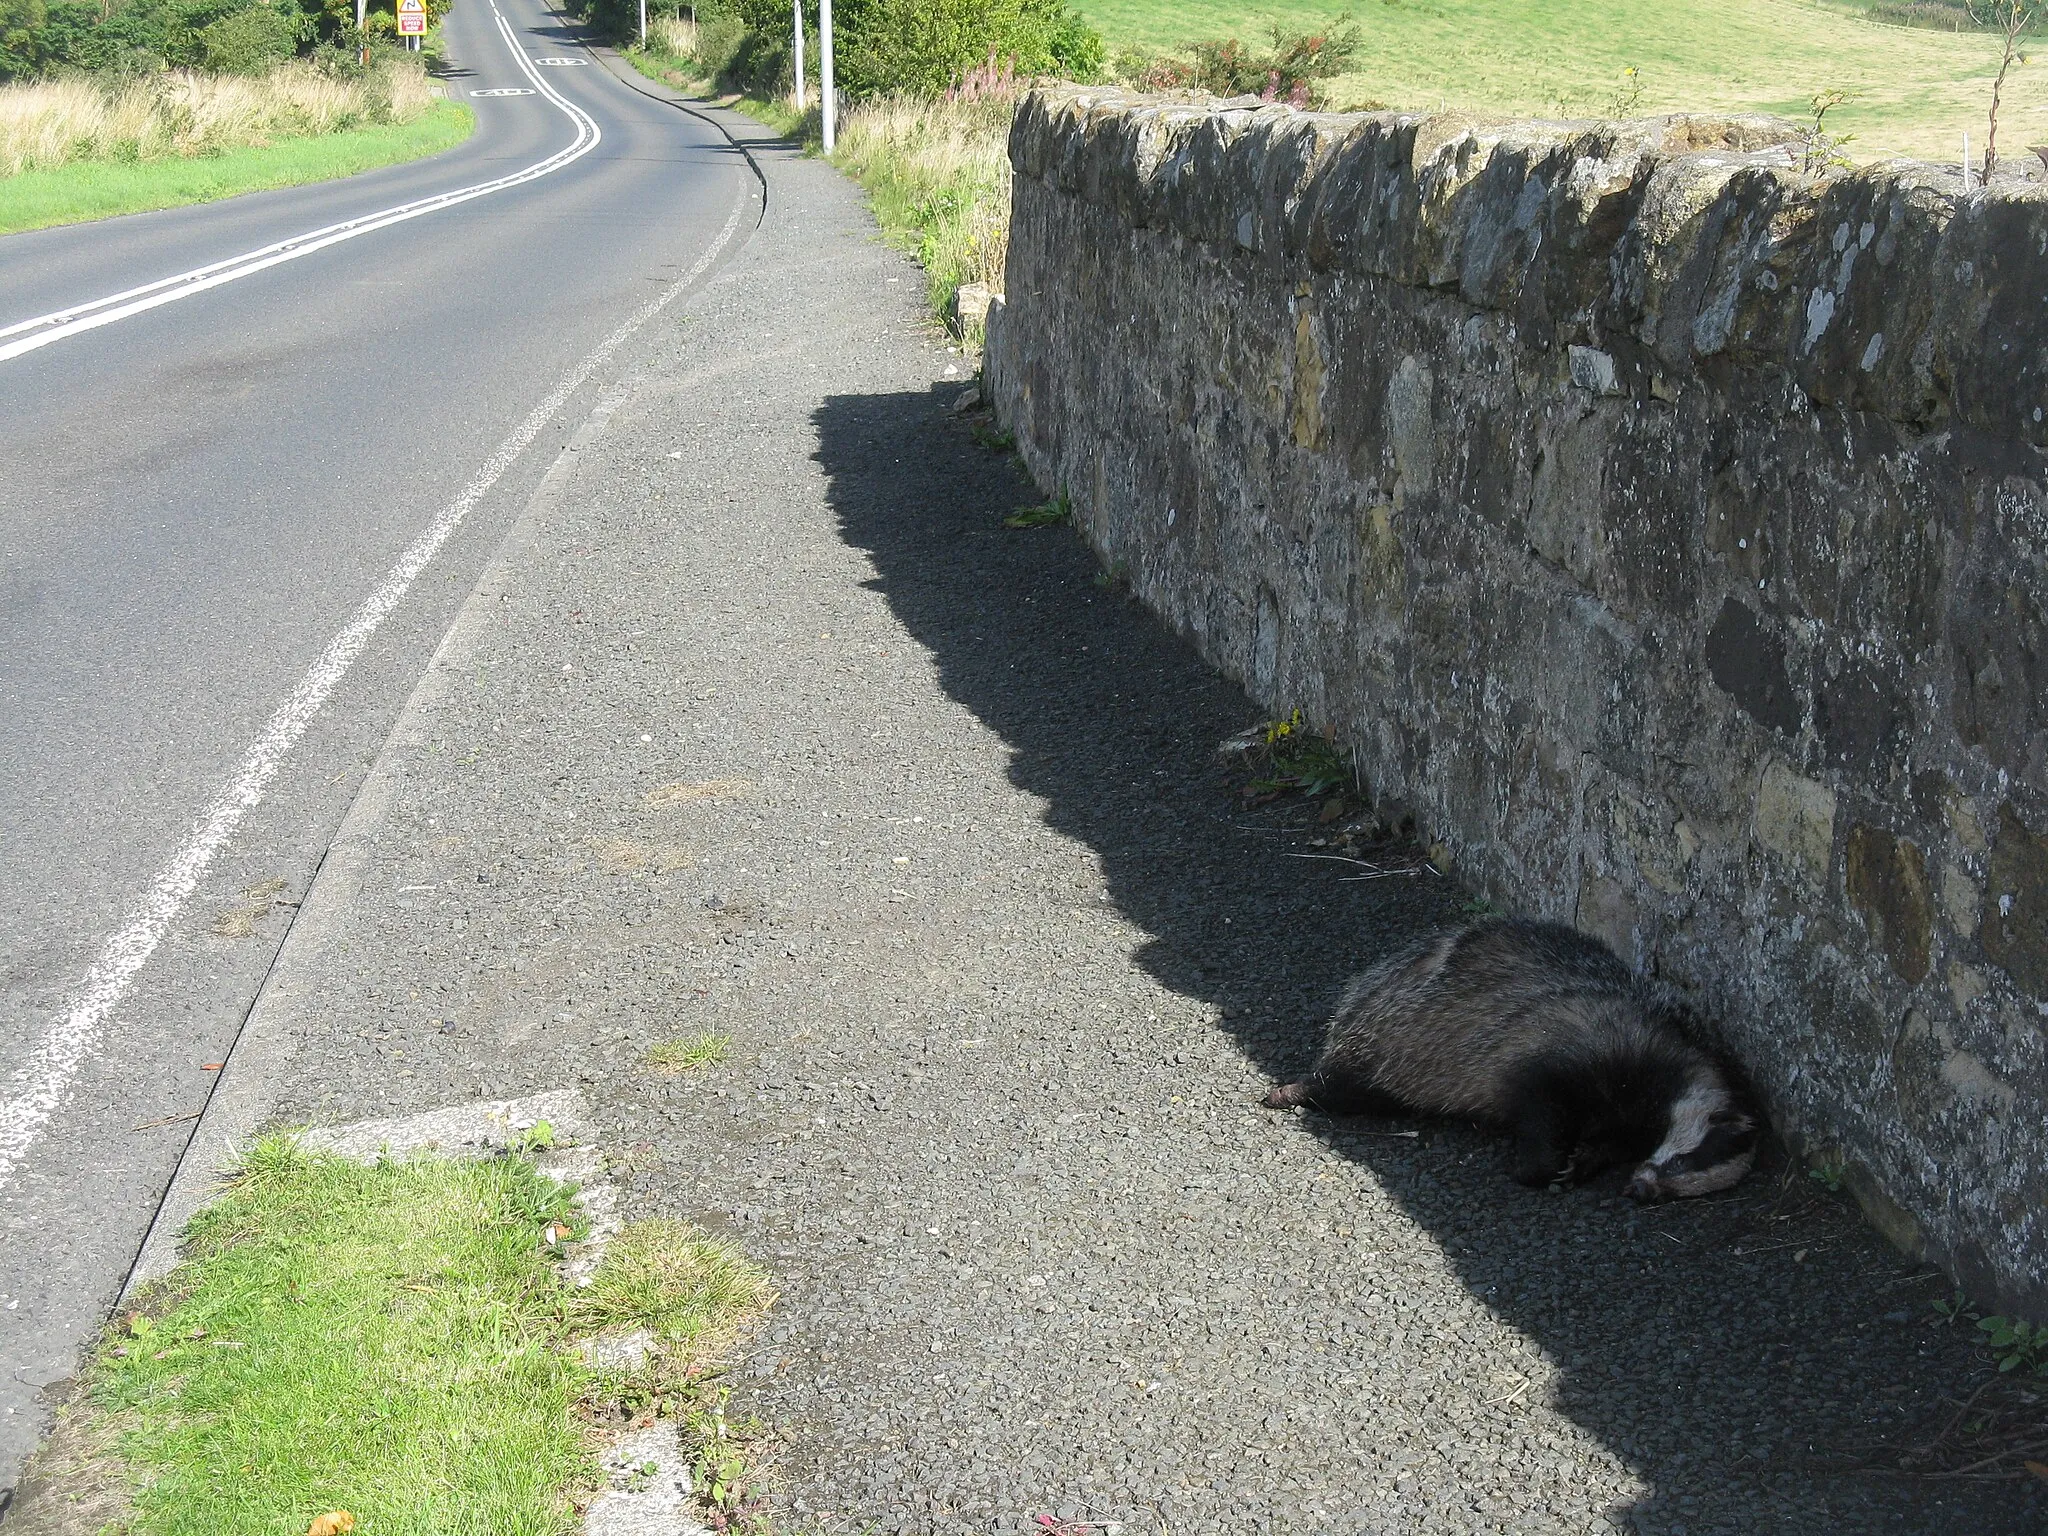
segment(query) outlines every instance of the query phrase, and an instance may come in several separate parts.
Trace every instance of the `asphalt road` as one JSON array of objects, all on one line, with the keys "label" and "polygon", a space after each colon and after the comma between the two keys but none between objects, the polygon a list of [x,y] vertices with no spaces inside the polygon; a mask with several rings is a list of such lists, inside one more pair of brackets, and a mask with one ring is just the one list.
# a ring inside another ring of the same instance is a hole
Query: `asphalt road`
[{"label": "asphalt road", "polygon": [[[0,892],[0,1474],[6,1489],[41,1429],[43,1389],[64,1379],[118,1292],[197,1114],[339,820],[456,608],[560,447],[636,355],[622,327],[740,246],[758,218],[759,181],[719,130],[615,80],[562,19],[532,0],[462,0],[446,23],[451,93],[477,110],[477,134],[447,155],[342,182],[0,239]],[[151,293],[86,313],[102,325],[24,324],[350,222],[345,238]],[[394,222],[373,215],[437,200]]]}]

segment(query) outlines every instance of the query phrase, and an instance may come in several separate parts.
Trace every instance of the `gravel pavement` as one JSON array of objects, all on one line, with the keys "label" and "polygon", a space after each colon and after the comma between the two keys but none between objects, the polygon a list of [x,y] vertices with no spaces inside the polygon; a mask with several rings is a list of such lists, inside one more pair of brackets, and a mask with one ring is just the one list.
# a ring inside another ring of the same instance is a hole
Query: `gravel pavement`
[{"label": "gravel pavement", "polygon": [[[1768,1170],[1729,1198],[1638,1212],[1607,1185],[1551,1196],[1511,1185],[1497,1144],[1463,1127],[1335,1121],[1254,1107],[1268,1083],[1303,1066],[1342,977],[1461,900],[1446,879],[1347,880],[1273,809],[1240,810],[1214,753],[1256,710],[1111,585],[1070,530],[1005,530],[1001,517],[1037,494],[951,411],[962,366],[923,321],[921,275],[877,242],[857,195],[826,167],[767,144],[768,221],[717,279],[658,323],[604,432],[590,436],[447,647],[387,751],[334,916],[293,934],[291,993],[258,1014],[295,1055],[272,1095],[278,1117],[330,1121],[582,1085],[628,1158],[630,1214],[681,1214],[732,1234],[777,1274],[783,1301],[739,1368],[742,1405],[770,1421],[784,1527],[797,1530],[1172,1532],[2015,1532],[2048,1529],[2039,1482],[1924,1481],[1866,1469],[1873,1443],[1922,1440],[1982,1372],[1963,1334],[1932,1325],[1939,1281],[1898,1259],[1818,1184]],[[732,1037],[725,1064],[671,1077],[643,1065],[655,1042],[709,1031]]]}]

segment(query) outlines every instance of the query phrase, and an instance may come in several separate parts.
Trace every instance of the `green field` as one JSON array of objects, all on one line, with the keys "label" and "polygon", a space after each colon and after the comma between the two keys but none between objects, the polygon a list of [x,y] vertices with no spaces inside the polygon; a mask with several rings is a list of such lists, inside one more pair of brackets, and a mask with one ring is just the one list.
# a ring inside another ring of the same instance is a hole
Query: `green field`
[{"label": "green field", "polygon": [[[1342,108],[1372,101],[1405,110],[1459,109],[1515,115],[1594,116],[1612,112],[1632,66],[1642,87],[1635,114],[1680,110],[1765,111],[1804,118],[1813,93],[1838,88],[1855,94],[1828,119],[1830,128],[1855,135],[1846,153],[1862,161],[1896,154],[1956,161],[1966,129],[1979,152],[2001,43],[1988,34],[1957,34],[1871,22],[1860,7],[1802,0],[1360,0],[1354,4],[1296,0],[1253,8],[1204,0],[1075,0],[1113,47],[1132,45],[1165,51],[1207,36],[1257,37],[1272,22],[1294,31],[1325,28],[1349,16],[1364,34],[1359,69],[1332,82],[1332,104]],[[2001,115],[2000,148],[2009,155],[2048,138],[2048,58],[2013,70]]]},{"label": "green field", "polygon": [[90,161],[0,178],[0,235],[123,214],[211,201],[250,192],[328,180],[437,153],[465,140],[474,129],[474,115],[467,106],[443,101],[415,121],[235,149],[214,155],[142,162]]}]

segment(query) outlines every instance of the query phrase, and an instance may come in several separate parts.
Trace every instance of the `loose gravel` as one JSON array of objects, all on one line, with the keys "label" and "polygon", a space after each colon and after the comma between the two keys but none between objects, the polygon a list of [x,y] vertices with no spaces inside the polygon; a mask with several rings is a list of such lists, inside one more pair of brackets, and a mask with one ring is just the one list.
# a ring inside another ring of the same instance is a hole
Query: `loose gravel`
[{"label": "loose gravel", "polygon": [[[2040,1483],[1913,1480],[1883,1469],[1984,1372],[1964,1333],[1935,1326],[1940,1279],[1899,1259],[1802,1171],[1767,1170],[1731,1197],[1641,1212],[1609,1185],[1537,1195],[1507,1181],[1498,1144],[1464,1126],[1335,1121],[1258,1109],[1257,1095],[1311,1058],[1320,1020],[1347,973],[1461,903],[1453,883],[1424,874],[1370,882],[1345,865],[1297,859],[1309,836],[1229,796],[1214,748],[1257,716],[1244,697],[1117,591],[1068,529],[1005,530],[1002,516],[1041,496],[949,410],[966,376],[920,314],[920,274],[878,243],[857,195],[826,167],[767,145],[769,220],[722,276],[660,324],[605,435],[586,447],[534,539],[493,583],[488,613],[453,644],[388,751],[389,803],[346,920],[316,940],[287,1016],[298,1051],[278,1114],[329,1121],[581,1085],[625,1159],[628,1215],[679,1214],[732,1234],[776,1275],[783,1301],[738,1368],[741,1404],[776,1427],[769,1455],[785,1528],[822,1531],[1425,1532],[2016,1532],[2048,1528]],[[729,1060],[671,1076],[644,1064],[659,1042],[729,1034]]]}]

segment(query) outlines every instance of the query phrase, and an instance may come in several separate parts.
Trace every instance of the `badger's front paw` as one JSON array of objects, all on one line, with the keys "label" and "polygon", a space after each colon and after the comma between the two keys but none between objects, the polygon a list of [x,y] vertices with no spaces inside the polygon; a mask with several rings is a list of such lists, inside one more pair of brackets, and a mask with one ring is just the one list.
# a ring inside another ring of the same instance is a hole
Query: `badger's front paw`
[{"label": "badger's front paw", "polygon": [[1572,1165],[1569,1158],[1560,1163],[1555,1157],[1525,1157],[1518,1160],[1510,1172],[1516,1182],[1530,1188],[1560,1188],[1572,1180]]}]

